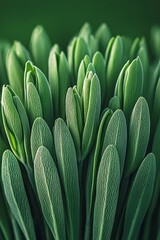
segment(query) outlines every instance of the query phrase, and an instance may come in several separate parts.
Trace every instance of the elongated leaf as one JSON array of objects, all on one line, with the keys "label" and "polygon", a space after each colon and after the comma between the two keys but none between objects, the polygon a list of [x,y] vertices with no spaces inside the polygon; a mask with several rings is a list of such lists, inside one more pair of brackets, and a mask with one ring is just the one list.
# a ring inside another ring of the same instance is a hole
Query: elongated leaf
[{"label": "elongated leaf", "polygon": [[160,118],[160,112],[159,114],[160,110],[160,102],[159,98],[160,86],[160,75],[159,73],[159,78],[157,82],[156,88],[154,94],[154,98],[153,109],[151,110],[152,112],[152,126],[153,132],[156,127],[158,122],[158,121]]},{"label": "elongated leaf", "polygon": [[42,147],[39,147],[35,157],[34,163],[35,179],[37,189],[43,213],[44,216],[50,228],[55,239],[59,240],[63,239],[66,240],[65,229],[64,211],[63,207],[62,194],[61,189],[60,182],[56,166],[48,150],[44,146],[40,146]]},{"label": "elongated leaf", "polygon": [[84,57],[86,55],[89,53],[88,47],[85,41],[81,38],[77,38],[77,41],[75,49],[74,62],[75,60],[75,72],[77,76],[79,66],[81,61]]},{"label": "elongated leaf", "polygon": [[8,74],[9,82],[11,86],[14,90],[21,100],[23,103],[24,97],[24,80],[23,82],[24,73],[23,73],[26,61],[31,59],[28,52],[26,48],[19,42],[15,41],[12,47],[8,52],[6,60],[7,74]]},{"label": "elongated leaf", "polygon": [[77,161],[75,149],[73,141],[70,133],[68,128],[63,120],[59,118],[59,119],[56,120],[54,128],[54,139],[55,147],[57,158],[58,169],[60,174],[60,178],[64,189],[66,206],[67,206],[67,219],[68,237],[70,240],[74,240],[79,238],[79,230],[80,200],[79,187],[78,176]]},{"label": "elongated leaf", "polygon": [[122,37],[118,36],[116,38],[112,38],[109,43],[106,52],[106,57],[105,55],[106,61],[106,94],[107,102],[109,101],[112,96],[113,95],[116,82],[117,79],[122,67],[124,63],[124,45]]},{"label": "elongated leaf", "polygon": [[75,86],[73,89],[71,88],[68,89],[66,97],[66,118],[67,124],[71,132],[75,146],[77,154],[78,161],[81,160],[81,137],[83,124],[82,119],[82,100]]},{"label": "elongated leaf", "polygon": [[74,38],[68,47],[68,60],[70,72],[71,73],[72,83],[74,85],[76,84],[76,80],[78,72],[79,66],[82,60],[85,56],[86,55],[90,55],[89,49],[87,44],[83,38],[81,37],[77,37],[79,38]]},{"label": "elongated leaf", "polygon": [[[87,80],[91,82],[90,85],[89,91],[88,92],[85,88],[85,84],[83,89],[87,91],[82,92],[84,93],[83,97],[84,113],[85,124],[83,132],[82,143],[82,160],[85,158],[89,151],[93,143],[93,140],[95,136],[98,124],[101,106],[101,92],[99,80],[96,74],[94,74],[91,80],[89,79]],[[88,93],[88,99],[86,100],[85,92],[87,95]],[[85,112],[86,114],[86,119],[85,116]]]},{"label": "elongated leaf", "polygon": [[116,110],[118,111],[114,112],[108,124],[107,129],[105,133],[105,135],[102,150],[102,154],[107,146],[113,144],[116,148],[118,152],[119,156],[120,164],[120,175],[122,176],[124,164],[125,157],[126,153],[127,141],[127,126],[124,114],[122,111],[123,110]]},{"label": "elongated leaf", "polygon": [[145,155],[148,144],[150,132],[150,117],[148,105],[146,101],[143,97],[140,97],[137,101],[132,112],[130,123],[128,141],[127,154],[127,158],[125,168],[125,175],[130,175],[131,173],[137,169]]},{"label": "elongated leaf", "polygon": [[95,34],[95,36],[97,40],[100,51],[102,51],[102,53],[105,53],[108,43],[111,37],[111,35],[110,31],[108,27],[105,23],[104,23],[100,25]]},{"label": "elongated leaf", "polygon": [[69,73],[69,69],[68,62],[64,53],[65,52],[61,52],[60,56],[59,69],[59,77],[60,81],[59,85],[60,97],[59,102],[60,100],[59,108],[60,106],[60,117],[66,118],[65,117],[65,102],[67,90],[70,84]]},{"label": "elongated leaf", "polygon": [[97,175],[98,170],[101,158],[103,153],[102,152],[102,145],[104,138],[105,133],[107,126],[112,114],[112,111],[108,109],[105,109],[99,126],[96,144],[95,143],[95,148],[93,148],[93,150],[89,158],[89,164],[87,173],[86,188],[86,220],[85,235],[85,239],[89,239],[90,233],[91,235],[92,221],[93,209],[95,198]]},{"label": "elongated leaf", "polygon": [[83,84],[87,70],[87,68],[89,64],[91,61],[89,56],[87,54],[81,62],[78,70],[77,83],[77,89],[80,95],[82,94]]},{"label": "elongated leaf", "polygon": [[10,43],[8,41],[4,40],[0,40],[0,88],[1,86],[1,89],[4,84],[8,84],[9,80],[8,79],[6,65],[6,57],[8,52],[10,48]]},{"label": "elongated leaf", "polygon": [[48,35],[43,27],[39,25],[40,26],[35,26],[37,27],[33,30],[30,42],[30,48],[34,62],[38,67],[40,67],[45,74],[47,74],[48,67],[47,69],[48,64],[48,60],[49,54],[51,47],[51,43]]},{"label": "elongated leaf", "polygon": [[56,117],[65,117],[65,99],[67,90],[69,86],[69,72],[68,63],[65,54],[62,52],[58,54],[53,48],[51,52],[50,51],[49,62],[49,83],[51,88],[53,101],[54,111]]},{"label": "elongated leaf", "polygon": [[8,150],[6,150],[3,155],[2,162],[2,180],[6,197],[10,208],[12,213],[14,216],[27,240],[34,239],[32,240],[36,239],[35,234],[34,226],[30,208],[23,181],[20,169],[17,160],[12,153]]},{"label": "elongated leaf", "polygon": [[141,61],[139,57],[136,58],[138,59],[133,60],[127,69],[125,75],[123,86],[123,110],[127,119],[129,119],[133,108],[137,100],[141,95],[142,97],[143,91],[144,78],[143,67]]},{"label": "elongated leaf", "polygon": [[38,117],[42,117],[43,115],[42,107],[40,97],[36,88],[32,82],[30,82],[27,84],[26,91],[26,99],[27,97],[26,107],[28,115],[31,125],[33,124],[34,120]]},{"label": "elongated leaf", "polygon": [[88,47],[89,45],[89,51],[92,56],[98,49],[97,39],[92,35],[91,27],[89,23],[85,23],[82,27],[80,31],[78,36],[84,39],[87,45]]},{"label": "elongated leaf", "polygon": [[96,197],[94,211],[93,235],[93,240],[103,240],[110,239],[110,237],[113,225],[115,215],[119,189],[120,179],[120,167],[118,153],[116,149],[113,145],[109,145],[104,152],[101,161],[98,172],[97,183],[96,193]]},{"label": "elongated leaf", "polygon": [[[2,231],[3,235],[5,240],[9,240],[11,239],[13,234],[12,232],[12,228],[7,209],[5,201],[5,199],[2,192],[1,185],[0,187],[0,209],[1,207],[0,214],[0,231]],[[1,178],[0,180],[0,186],[1,184]],[[0,166],[1,168],[1,163]]]},{"label": "elongated leaf", "polygon": [[53,139],[52,134],[46,122],[41,118],[37,118],[34,122],[32,127],[31,134],[31,147],[32,157],[34,160],[37,151],[40,146],[45,146],[49,151],[52,156],[53,156]]},{"label": "elongated leaf", "polygon": [[105,60],[103,56],[100,52],[96,52],[93,57],[93,60],[92,61],[96,71],[96,73],[98,77],[100,82],[101,89],[102,103],[104,100],[106,88],[105,77]]},{"label": "elongated leaf", "polygon": [[[40,99],[42,110],[44,120],[48,123],[51,128],[53,125],[53,106],[51,90],[47,79],[42,71],[38,68],[31,63],[33,62],[28,61],[25,66],[24,80],[25,82],[25,102],[27,106],[28,98],[27,100],[28,95],[26,93],[28,83],[33,83],[35,87],[36,88]],[[33,103],[29,106],[33,107],[33,104],[36,105],[37,103],[37,97],[35,98],[32,97],[32,99]],[[33,112],[33,109],[31,109],[31,112]],[[27,110],[30,111],[30,109]]]},{"label": "elongated leaf", "polygon": [[14,93],[10,86],[5,86],[7,87],[3,87],[2,98],[2,111],[3,123],[5,130],[10,146],[12,150],[16,156],[22,163],[26,165],[27,164],[30,168],[32,165],[32,163],[30,155],[30,148],[29,143],[30,131],[28,119],[25,109],[21,101],[18,96]]},{"label": "elongated leaf", "polygon": [[124,227],[122,240],[135,240],[138,235],[143,220],[148,208],[152,195],[154,185],[156,169],[156,161],[154,156],[151,152],[151,154],[148,154],[146,158],[144,159],[139,168],[133,183],[129,196],[126,209]]},{"label": "elongated leaf", "polygon": [[114,92],[114,95],[118,97],[120,102],[120,108],[123,109],[123,104],[124,98],[123,100],[124,96],[123,94],[124,94],[123,88],[125,87],[123,87],[124,81],[125,73],[129,65],[129,61],[128,60],[121,70],[117,80]]},{"label": "elongated leaf", "polygon": [[104,139],[105,131],[107,127],[109,121],[112,115],[112,111],[108,109],[107,108],[101,120],[98,131],[97,139],[95,149],[91,155],[91,157],[89,163],[87,178],[86,197],[87,210],[89,210],[89,215],[91,210],[91,209],[95,192],[95,188],[97,176],[98,169],[100,162],[100,160],[103,154],[102,149],[102,144]]},{"label": "elongated leaf", "polygon": [[23,240],[24,238],[24,236],[21,230],[14,217],[12,217],[11,221],[12,219],[12,225],[15,239],[18,240]]}]

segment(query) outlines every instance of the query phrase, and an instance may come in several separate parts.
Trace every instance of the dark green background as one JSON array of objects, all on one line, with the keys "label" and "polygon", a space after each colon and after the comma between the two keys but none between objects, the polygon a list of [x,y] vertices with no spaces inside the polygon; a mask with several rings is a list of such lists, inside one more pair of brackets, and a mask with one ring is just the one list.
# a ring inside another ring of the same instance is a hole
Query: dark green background
[{"label": "dark green background", "polygon": [[60,1],[62,0],[56,1],[20,1],[8,0],[4,1],[0,0],[0,38],[6,38],[12,41],[16,39],[28,44],[32,30],[37,24],[41,24],[45,27],[54,43],[59,42],[61,46],[67,43],[73,34],[77,32],[84,22],[90,22],[94,30],[98,27],[101,22],[106,22],[110,28],[111,32],[114,34],[126,34],[131,36],[144,35],[149,38],[150,27],[154,24],[160,24],[160,0],[146,1],[135,0],[129,1],[113,1],[115,0],[109,1],[100,0],[94,1]]}]

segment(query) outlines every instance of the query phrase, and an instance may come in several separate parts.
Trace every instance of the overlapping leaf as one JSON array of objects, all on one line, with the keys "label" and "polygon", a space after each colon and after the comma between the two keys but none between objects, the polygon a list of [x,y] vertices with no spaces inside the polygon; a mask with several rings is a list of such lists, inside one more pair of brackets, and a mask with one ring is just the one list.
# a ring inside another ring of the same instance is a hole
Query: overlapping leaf
[{"label": "overlapping leaf", "polygon": [[29,204],[22,177],[21,171],[17,160],[12,153],[8,150],[6,150],[3,155],[2,164],[2,180],[4,188],[6,198],[12,213],[14,216],[24,235],[27,240],[34,239],[32,240],[36,239],[33,221]]},{"label": "overlapping leaf", "polygon": [[99,239],[100,240],[110,239],[110,237],[113,225],[118,197],[120,181],[120,167],[118,153],[116,149],[113,145],[109,145],[105,150],[103,155],[101,161],[98,172],[96,191],[96,197],[94,209],[93,235],[93,239],[95,240]]},{"label": "overlapping leaf", "polygon": [[39,147],[35,157],[34,164],[35,177],[36,185],[43,213],[44,216],[51,230],[53,235],[56,240],[66,239],[65,228],[64,207],[63,209],[62,193],[57,169],[55,164],[48,150],[44,146],[40,146],[42,147]]}]

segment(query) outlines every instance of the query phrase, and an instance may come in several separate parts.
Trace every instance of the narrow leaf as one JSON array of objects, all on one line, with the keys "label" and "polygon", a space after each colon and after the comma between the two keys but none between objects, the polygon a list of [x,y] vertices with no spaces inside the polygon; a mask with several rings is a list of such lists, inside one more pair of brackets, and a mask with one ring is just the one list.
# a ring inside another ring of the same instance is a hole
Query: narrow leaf
[{"label": "narrow leaf", "polygon": [[10,208],[12,213],[17,221],[24,235],[27,240],[34,239],[32,240],[36,239],[35,234],[34,226],[30,208],[27,196],[24,185],[20,168],[17,160],[12,153],[8,150],[6,150],[3,155],[2,162],[2,180],[4,188],[5,195]]},{"label": "narrow leaf", "polygon": [[147,148],[149,139],[150,131],[150,117],[148,105],[146,101],[143,97],[140,97],[137,101],[132,112],[129,129],[128,141],[127,154],[127,158],[125,168],[125,175],[129,175],[137,169],[145,155]]},{"label": "narrow leaf", "polygon": [[110,237],[113,225],[115,215],[119,189],[120,179],[120,169],[118,153],[116,149],[113,145],[109,145],[106,149],[102,157],[98,172],[97,183],[96,193],[96,197],[94,211],[93,235],[93,240],[101,240],[110,239]]},{"label": "narrow leaf", "polygon": [[147,156],[143,161],[140,166],[135,177],[129,196],[126,208],[124,227],[122,240],[133,240],[137,237],[143,221],[144,217],[146,213],[152,196],[155,178],[156,170],[156,160],[153,154],[151,153],[147,155]]},{"label": "narrow leaf", "polygon": [[57,119],[55,123],[54,130],[54,134],[55,152],[56,150],[58,169],[60,174],[60,178],[63,186],[65,196],[65,200],[67,208],[67,219],[68,237],[70,240],[74,240],[79,238],[79,231],[80,199],[79,187],[78,176],[77,161],[75,148],[74,145],[71,135],[68,128],[65,123],[62,119]]},{"label": "narrow leaf", "polygon": [[61,188],[60,183],[60,182],[56,166],[48,150],[44,146],[40,146],[42,147],[39,147],[35,157],[34,163],[35,179],[37,189],[42,209],[43,214],[51,230],[53,235],[56,240],[66,239],[65,230],[65,224],[64,213]]}]

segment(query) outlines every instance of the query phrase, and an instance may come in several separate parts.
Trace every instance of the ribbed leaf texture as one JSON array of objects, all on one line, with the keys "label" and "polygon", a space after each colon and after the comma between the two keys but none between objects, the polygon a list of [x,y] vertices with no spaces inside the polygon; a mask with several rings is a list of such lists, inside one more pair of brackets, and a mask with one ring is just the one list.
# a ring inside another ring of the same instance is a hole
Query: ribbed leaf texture
[{"label": "ribbed leaf texture", "polygon": [[29,46],[25,46],[20,42],[14,41],[13,45],[6,41],[0,39],[0,94],[1,98],[0,113],[0,240],[119,240],[141,240],[160,239],[160,163],[159,159],[160,155],[160,102],[159,98],[160,86],[160,26],[152,26],[150,46],[145,38],[131,38],[127,36],[113,35],[108,27],[104,22],[94,33],[90,24],[86,22],[77,34],[73,36],[66,49],[62,49],[58,44],[53,43],[44,28],[40,25],[35,28],[32,33]]}]

